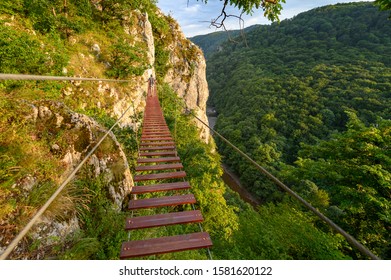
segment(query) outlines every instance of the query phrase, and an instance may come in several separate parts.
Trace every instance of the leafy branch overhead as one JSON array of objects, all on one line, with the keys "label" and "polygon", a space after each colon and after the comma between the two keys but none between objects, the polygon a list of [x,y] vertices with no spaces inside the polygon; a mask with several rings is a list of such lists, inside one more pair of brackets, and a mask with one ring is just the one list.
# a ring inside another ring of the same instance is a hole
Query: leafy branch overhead
[{"label": "leafy branch overhead", "polygon": [[376,4],[379,6],[381,10],[391,10],[391,1],[389,0],[376,0],[375,3]]},{"label": "leafy branch overhead", "polygon": [[[242,14],[253,14],[255,9],[262,9],[264,12],[264,16],[271,21],[279,21],[279,16],[281,13],[282,7],[281,3],[285,3],[285,0],[224,0],[223,6],[220,15],[216,19],[211,20],[211,25],[221,29],[225,27],[224,23],[226,19],[230,17],[234,17],[239,19],[239,21],[242,21]],[[239,15],[228,14],[226,10],[228,6],[232,6],[239,9],[242,13]],[[201,0],[203,2],[207,4],[208,0]]]}]

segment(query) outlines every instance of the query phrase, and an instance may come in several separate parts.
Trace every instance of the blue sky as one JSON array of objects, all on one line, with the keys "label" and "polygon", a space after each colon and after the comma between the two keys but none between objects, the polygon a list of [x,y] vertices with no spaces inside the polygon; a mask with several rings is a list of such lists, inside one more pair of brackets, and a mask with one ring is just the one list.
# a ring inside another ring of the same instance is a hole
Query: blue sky
[{"label": "blue sky", "polygon": [[[209,22],[219,16],[222,6],[222,2],[219,0],[208,0],[208,4],[205,4],[200,1],[194,0],[158,0],[158,6],[165,14],[169,14],[178,21],[183,31],[187,37],[191,37],[197,35],[210,33],[216,31],[216,28],[210,26]],[[318,7],[331,4],[353,2],[363,2],[363,0],[286,0],[287,4],[283,4],[283,9],[284,8],[280,17],[281,20],[292,17],[302,12]],[[263,17],[263,12],[260,9],[251,16],[245,16],[244,28],[256,24],[267,24],[271,23],[267,19]],[[238,29],[241,28],[237,19],[231,19],[226,24],[228,29]],[[228,12],[238,15],[240,13],[231,7]]]}]

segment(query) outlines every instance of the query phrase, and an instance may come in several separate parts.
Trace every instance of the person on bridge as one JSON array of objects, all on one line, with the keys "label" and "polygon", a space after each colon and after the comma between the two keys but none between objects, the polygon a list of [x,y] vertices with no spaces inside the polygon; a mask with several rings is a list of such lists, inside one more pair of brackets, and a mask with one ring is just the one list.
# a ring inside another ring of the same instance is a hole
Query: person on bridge
[{"label": "person on bridge", "polygon": [[152,73],[149,79],[150,94],[151,95],[152,95],[154,86],[154,83],[155,81],[152,75]]},{"label": "person on bridge", "polygon": [[154,79],[152,74],[151,73],[149,80],[150,85],[153,86],[154,84]]}]

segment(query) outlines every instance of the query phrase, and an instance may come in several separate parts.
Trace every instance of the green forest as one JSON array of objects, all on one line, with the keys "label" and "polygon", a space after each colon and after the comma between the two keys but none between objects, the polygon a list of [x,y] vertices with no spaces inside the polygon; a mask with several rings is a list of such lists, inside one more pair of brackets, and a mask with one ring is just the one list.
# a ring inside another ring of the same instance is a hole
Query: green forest
[{"label": "green forest", "polygon": [[[380,257],[387,259],[391,258],[391,119],[391,25],[388,12],[382,12],[372,3],[352,3],[321,7],[269,26],[260,26],[245,33],[245,39],[240,38],[220,44],[215,34],[197,37],[192,40],[206,50],[207,62],[207,77],[211,94],[209,102],[218,112],[216,130],[265,167]],[[223,142],[216,138],[217,145],[224,161],[238,174],[243,185],[264,202],[261,209],[275,213],[289,209],[295,211],[289,199],[273,184]],[[361,258],[358,253],[346,246],[341,250],[353,258]],[[317,229],[328,230],[319,221],[312,221]],[[278,216],[284,220],[290,218]]]}]

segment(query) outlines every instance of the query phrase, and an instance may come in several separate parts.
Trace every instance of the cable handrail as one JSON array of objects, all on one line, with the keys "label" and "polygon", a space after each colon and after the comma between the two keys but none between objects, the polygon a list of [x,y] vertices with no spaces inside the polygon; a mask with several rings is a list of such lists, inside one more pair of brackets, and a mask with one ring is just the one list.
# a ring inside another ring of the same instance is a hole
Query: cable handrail
[{"label": "cable handrail", "polygon": [[113,79],[89,78],[79,77],[57,76],[52,76],[38,75],[20,74],[16,74],[0,73],[0,80],[24,80],[45,81],[92,81],[113,82],[118,82],[122,83],[131,82],[131,80],[119,80]]},{"label": "cable handrail", "polygon": [[[333,229],[342,235],[350,244],[356,248],[362,253],[370,258],[374,260],[379,260],[381,259],[363,245],[351,235],[345,231],[330,219],[314,207],[308,202],[268,171],[249,156],[237,147],[227,139],[211,127],[197,116],[185,105],[179,103],[183,108],[205,126],[208,128],[216,135],[243,157],[256,167],[258,171],[259,171],[265,175],[277,185],[285,191],[291,196],[298,201],[322,220],[326,223]],[[173,102],[178,102],[175,98]]]}]

